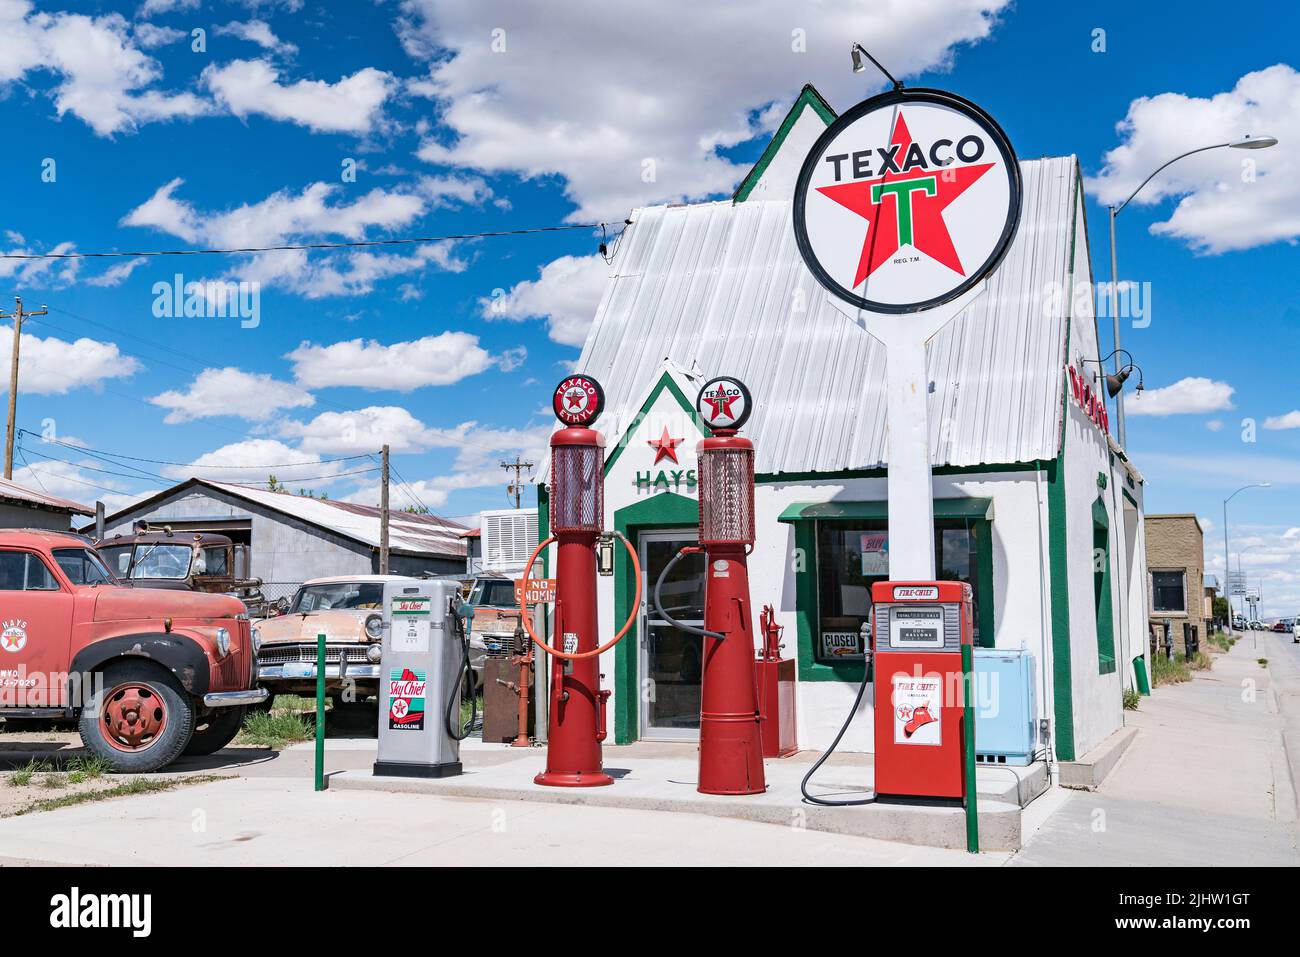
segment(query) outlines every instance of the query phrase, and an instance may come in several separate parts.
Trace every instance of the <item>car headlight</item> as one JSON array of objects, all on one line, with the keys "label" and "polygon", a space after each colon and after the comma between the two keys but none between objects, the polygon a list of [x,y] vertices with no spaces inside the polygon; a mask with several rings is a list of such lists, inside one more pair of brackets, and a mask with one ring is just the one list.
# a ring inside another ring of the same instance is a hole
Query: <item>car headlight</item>
[{"label": "car headlight", "polygon": [[377,615],[372,615],[366,619],[365,626],[366,634],[372,639],[378,639],[382,636],[383,624],[382,616]]},{"label": "car headlight", "polygon": [[225,627],[221,627],[216,630],[216,645],[219,656],[225,658],[230,652],[231,647],[230,634]]},{"label": "car headlight", "polygon": [[255,654],[260,652],[262,642],[259,628],[253,627],[251,633],[251,640],[253,649]]},{"label": "car headlight", "polygon": [[372,663],[379,663],[382,656],[382,650],[380,645],[372,645],[367,648],[366,655],[367,659]]}]

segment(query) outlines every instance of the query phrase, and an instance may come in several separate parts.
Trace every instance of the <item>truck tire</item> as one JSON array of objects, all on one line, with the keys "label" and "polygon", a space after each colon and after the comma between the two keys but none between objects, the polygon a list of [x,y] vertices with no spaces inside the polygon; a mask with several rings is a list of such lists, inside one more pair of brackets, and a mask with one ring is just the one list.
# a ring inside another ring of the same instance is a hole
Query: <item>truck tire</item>
[{"label": "truck tire", "polygon": [[122,773],[150,773],[166,766],[180,756],[189,742],[194,729],[195,709],[192,700],[178,685],[173,676],[155,664],[145,661],[118,661],[102,670],[103,686],[82,710],[79,723],[80,735],[85,746],[92,754],[107,761],[114,771]]},{"label": "truck tire", "polygon": [[213,754],[228,745],[241,729],[247,708],[241,707],[228,707],[214,710],[212,714],[201,719],[182,754],[189,756],[201,756]]}]

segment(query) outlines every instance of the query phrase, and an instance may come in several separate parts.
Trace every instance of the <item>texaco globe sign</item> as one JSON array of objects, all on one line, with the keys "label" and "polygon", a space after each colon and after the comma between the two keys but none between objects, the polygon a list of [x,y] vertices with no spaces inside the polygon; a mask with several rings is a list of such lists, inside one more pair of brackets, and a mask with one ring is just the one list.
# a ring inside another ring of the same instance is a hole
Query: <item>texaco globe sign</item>
[{"label": "texaco globe sign", "polygon": [[748,419],[752,410],[752,401],[747,387],[737,379],[723,376],[712,379],[705,383],[697,396],[696,405],[699,415],[712,431],[727,430],[734,431],[739,429]]},{"label": "texaco globe sign", "polygon": [[998,265],[1012,240],[1021,211],[1020,169],[1008,139],[993,119],[973,103],[943,90],[899,89],[864,101],[845,113],[822,134],[805,160],[796,187],[793,212],[796,237],[803,258],[818,280],[833,294],[859,308],[886,314],[925,310],[958,297]]},{"label": "texaco globe sign", "polygon": [[553,395],[553,411],[560,422],[571,427],[588,427],[597,419],[604,407],[604,394],[600,384],[592,377],[585,375],[574,375],[566,378],[558,385]]}]

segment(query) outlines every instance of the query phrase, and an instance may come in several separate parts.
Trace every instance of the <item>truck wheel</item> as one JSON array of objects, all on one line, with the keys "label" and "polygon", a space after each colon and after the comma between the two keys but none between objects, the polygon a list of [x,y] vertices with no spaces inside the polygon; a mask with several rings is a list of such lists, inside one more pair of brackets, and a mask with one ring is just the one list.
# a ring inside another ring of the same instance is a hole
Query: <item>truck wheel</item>
[{"label": "truck wheel", "polygon": [[183,753],[188,756],[200,756],[213,754],[223,748],[232,741],[242,727],[246,709],[242,707],[228,707],[215,710],[211,715],[201,719]]},{"label": "truck wheel", "polygon": [[193,704],[171,675],[152,663],[124,661],[109,666],[102,673],[103,687],[81,711],[79,730],[83,743],[92,754],[107,761],[115,771],[129,773],[149,773],[168,765],[182,753],[189,741],[194,728],[195,714]]}]

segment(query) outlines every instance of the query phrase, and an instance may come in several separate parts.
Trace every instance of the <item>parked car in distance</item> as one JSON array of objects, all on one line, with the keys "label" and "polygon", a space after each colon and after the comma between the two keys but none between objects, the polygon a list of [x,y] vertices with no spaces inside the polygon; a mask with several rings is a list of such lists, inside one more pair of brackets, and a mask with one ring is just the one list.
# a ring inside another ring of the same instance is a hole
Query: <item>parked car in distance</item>
[{"label": "parked car in distance", "polygon": [[473,579],[466,602],[461,605],[466,630],[471,636],[471,656],[504,656],[511,653],[519,617],[519,607],[516,599],[513,579],[499,576],[481,575]]},{"label": "parked car in distance", "polygon": [[1300,643],[1300,615],[1292,619],[1292,625],[1291,632],[1293,639],[1293,643]]},{"label": "parked car in distance", "polygon": [[153,772],[183,755],[207,755],[225,746],[237,734],[247,707],[262,702],[267,693],[256,686],[256,650],[244,604],[229,596],[126,586],[118,582],[95,549],[82,536],[46,530],[0,530],[0,717],[19,726],[25,720],[76,720],[85,748],[120,772]]},{"label": "parked car in distance", "polygon": [[[252,627],[260,646],[258,678],[271,697],[281,694],[314,694],[316,683],[317,636],[323,632],[327,635],[325,674],[327,691],[338,706],[346,704],[378,705],[367,700],[378,697],[382,655],[383,593],[384,582],[406,580],[406,576],[382,575],[329,576],[304,582],[298,589],[283,615],[257,620]],[[471,645],[471,664],[479,674],[482,666],[482,653],[476,657]]]}]

